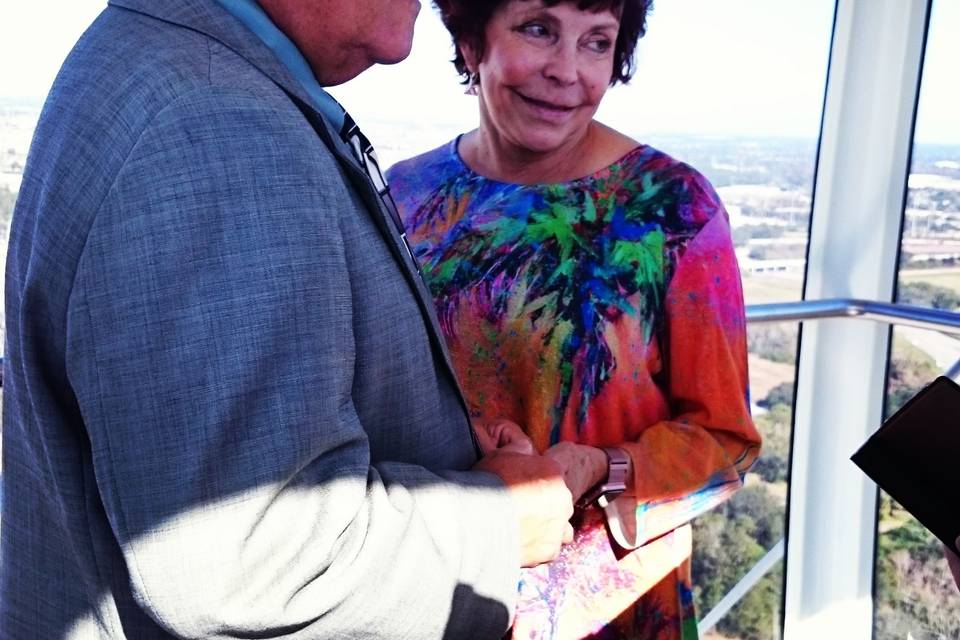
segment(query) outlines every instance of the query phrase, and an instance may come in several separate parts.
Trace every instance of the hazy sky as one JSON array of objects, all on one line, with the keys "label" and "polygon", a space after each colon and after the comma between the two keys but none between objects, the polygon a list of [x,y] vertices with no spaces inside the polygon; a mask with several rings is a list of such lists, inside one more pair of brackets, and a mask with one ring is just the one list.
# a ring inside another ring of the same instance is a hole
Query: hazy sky
[{"label": "hazy sky", "polygon": [[[813,137],[818,133],[834,4],[833,0],[658,0],[639,48],[637,73],[632,84],[611,90],[601,107],[600,119],[630,134],[659,133],[686,133],[774,135]],[[441,123],[461,129],[471,128],[476,120],[475,99],[463,96],[449,60],[451,51],[447,36],[434,13],[426,6],[418,23],[414,51],[408,60],[396,66],[375,68],[333,92],[361,123],[370,119],[413,120]],[[104,0],[7,0],[0,8],[0,96],[41,98],[46,92],[62,60],[84,28],[105,4]],[[960,92],[955,61],[960,60],[960,42],[948,40],[949,32],[960,32],[960,0],[935,0],[923,87],[917,138],[924,141],[960,143]]]},{"label": "hazy sky", "polygon": [[[600,108],[600,119],[628,133],[667,132],[743,133],[815,137],[818,132],[834,0],[723,0],[659,0],[648,22],[648,34],[638,45],[637,70],[632,84],[611,89]],[[378,86],[389,88],[391,109],[410,117],[424,109],[415,96],[430,95],[436,104],[424,107],[434,118],[459,117],[472,125],[476,119],[474,102],[451,97],[460,90],[449,61],[451,50],[448,37],[433,15],[421,20],[412,57],[394,69],[374,69],[338,92],[356,110],[362,107],[361,94]]]}]

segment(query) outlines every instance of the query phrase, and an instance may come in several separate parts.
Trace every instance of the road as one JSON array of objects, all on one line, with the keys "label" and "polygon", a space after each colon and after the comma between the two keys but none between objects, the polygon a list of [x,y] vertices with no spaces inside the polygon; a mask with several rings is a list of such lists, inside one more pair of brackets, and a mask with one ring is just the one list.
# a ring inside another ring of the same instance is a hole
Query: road
[{"label": "road", "polygon": [[941,371],[945,371],[960,359],[960,339],[937,331],[907,327],[896,327],[896,333],[918,348],[927,353],[934,359]]}]

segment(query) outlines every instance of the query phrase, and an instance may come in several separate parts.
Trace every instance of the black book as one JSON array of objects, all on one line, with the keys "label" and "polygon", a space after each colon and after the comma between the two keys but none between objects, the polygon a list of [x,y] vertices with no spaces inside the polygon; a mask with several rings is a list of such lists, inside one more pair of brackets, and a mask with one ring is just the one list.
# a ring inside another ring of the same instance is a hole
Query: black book
[{"label": "black book", "polygon": [[951,549],[960,554],[960,417],[960,387],[947,377],[938,377],[919,392],[890,417],[883,424],[851,458],[878,486],[884,490]]}]

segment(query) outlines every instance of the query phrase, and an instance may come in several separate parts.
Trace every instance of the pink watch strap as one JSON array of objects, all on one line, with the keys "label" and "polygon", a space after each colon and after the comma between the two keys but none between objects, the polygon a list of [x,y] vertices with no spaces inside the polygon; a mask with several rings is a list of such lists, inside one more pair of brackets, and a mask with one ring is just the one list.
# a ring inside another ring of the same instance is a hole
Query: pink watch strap
[{"label": "pink watch strap", "polygon": [[622,449],[614,447],[601,447],[607,457],[608,465],[607,478],[595,486],[581,497],[576,506],[582,509],[596,501],[601,507],[605,507],[617,497],[626,490],[626,484],[630,467],[630,458],[628,453]]},{"label": "pink watch strap", "polygon": [[597,499],[600,506],[604,507],[625,491],[630,467],[630,456],[624,449],[613,447],[602,447],[608,459],[608,476],[606,481],[603,485],[603,491]]}]

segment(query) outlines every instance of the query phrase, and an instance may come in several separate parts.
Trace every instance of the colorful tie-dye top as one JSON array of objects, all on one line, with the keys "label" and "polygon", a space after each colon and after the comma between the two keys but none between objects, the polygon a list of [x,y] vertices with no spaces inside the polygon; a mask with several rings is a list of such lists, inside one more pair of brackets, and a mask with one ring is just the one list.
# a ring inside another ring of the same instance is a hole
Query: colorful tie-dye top
[{"label": "colorful tie-dye top", "polygon": [[576,539],[554,563],[523,572],[513,637],[634,637],[662,639],[696,637],[689,576],[689,520],[730,496],[758,454],[759,438],[749,414],[743,297],[726,214],[710,184],[697,171],[648,146],[638,146],[608,167],[586,177],[558,184],[515,185],[484,178],[465,166],[454,142],[394,166],[387,175],[434,302],[470,411],[475,417],[508,418],[522,425],[540,451],[559,441],[622,447],[631,454],[635,472],[631,488],[605,511],[612,538],[596,508],[578,516]]}]

